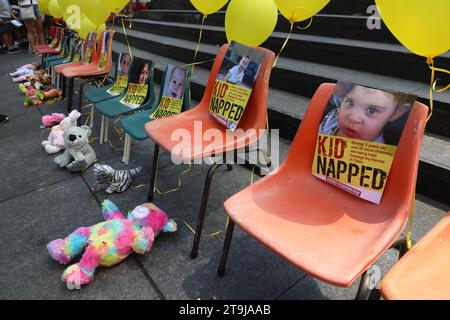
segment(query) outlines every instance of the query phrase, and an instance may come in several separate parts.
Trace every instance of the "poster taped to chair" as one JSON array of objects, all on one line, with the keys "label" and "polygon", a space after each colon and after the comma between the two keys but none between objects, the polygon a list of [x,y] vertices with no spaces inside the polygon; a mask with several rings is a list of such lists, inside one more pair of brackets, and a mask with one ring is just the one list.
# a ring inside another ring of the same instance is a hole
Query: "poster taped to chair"
[{"label": "poster taped to chair", "polygon": [[243,45],[233,41],[229,46],[219,70],[214,86],[209,107],[210,114],[223,125],[234,132],[236,129],[242,117],[256,80],[264,57],[264,53],[254,48]]},{"label": "poster taped to chair", "polygon": [[112,96],[116,96],[124,93],[127,87],[128,83],[128,76],[129,68],[131,64],[131,57],[129,53],[121,53],[119,56],[116,77],[114,84],[109,88],[106,92]]},{"label": "poster taped to chair", "polygon": [[180,113],[182,109],[185,92],[186,85],[188,80],[188,71],[185,69],[178,66],[168,65],[167,68],[166,77],[163,90],[163,93],[158,107],[153,114],[149,117],[153,119],[158,119],[170,116],[176,114]]},{"label": "poster taped to chair", "polygon": [[150,76],[153,76],[153,62],[139,58],[133,58],[131,69],[131,73],[128,86],[126,95],[119,101],[124,105],[131,109],[139,108],[145,101],[147,97],[148,91],[148,83]]},{"label": "poster taped to chair", "polygon": [[417,97],[413,95],[397,92],[385,91],[356,84],[339,81],[325,109],[320,125],[316,145],[312,169],[313,175],[356,196],[374,203],[379,204],[388,179],[389,173],[403,129],[412,107]]},{"label": "poster taped to chair", "polygon": [[89,32],[86,41],[86,49],[84,53],[83,62],[86,63],[90,63],[91,61],[92,51],[96,49],[94,48],[95,42],[95,33],[93,32]]},{"label": "poster taped to chair", "polygon": [[111,44],[111,40],[110,33],[106,31],[103,31],[103,38],[102,47],[100,55],[99,65],[99,69],[102,69],[106,67],[108,59],[109,51]]}]

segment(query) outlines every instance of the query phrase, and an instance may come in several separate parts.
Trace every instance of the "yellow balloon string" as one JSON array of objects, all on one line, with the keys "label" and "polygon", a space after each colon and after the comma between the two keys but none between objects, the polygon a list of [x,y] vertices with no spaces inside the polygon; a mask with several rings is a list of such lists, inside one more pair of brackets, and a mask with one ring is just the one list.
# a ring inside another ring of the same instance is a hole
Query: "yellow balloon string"
[{"label": "yellow balloon string", "polygon": [[297,28],[301,30],[305,30],[309,28],[311,25],[313,20],[313,16],[311,16],[308,24],[304,27],[297,26]]},{"label": "yellow balloon string", "polygon": [[415,205],[415,192],[412,201],[410,217],[409,222],[408,230],[406,236],[407,245],[407,249],[410,250],[412,246],[411,236],[412,232],[414,215]]},{"label": "yellow balloon string", "polygon": [[[124,17],[121,17],[121,21],[123,30],[125,37],[127,43],[128,49],[131,59],[133,58],[131,47],[129,43],[128,37],[124,23],[123,18]],[[131,30],[131,20],[130,22],[130,26],[129,26]]]},{"label": "yellow balloon string", "polygon": [[426,122],[428,122],[432,115],[433,111],[433,84],[435,81],[435,75],[434,62],[432,58],[428,58],[427,60],[427,64],[428,64],[431,70],[431,75],[429,92],[430,110],[429,114],[426,120]]},{"label": "yellow balloon string", "polygon": [[[443,92],[449,89],[450,88],[450,84],[449,84],[445,87],[440,89],[436,89],[437,82],[441,79],[437,78],[433,83],[433,90],[439,93]],[[430,68],[433,68],[435,72],[440,72],[448,74],[450,74],[450,71],[442,68],[437,68],[432,65]]]},{"label": "yellow balloon string", "polygon": [[199,36],[196,48],[194,55],[193,63],[191,64],[192,66],[191,73],[191,77],[192,77],[194,73],[195,61],[197,56],[201,41],[203,32],[204,22],[206,20],[207,16],[205,13],[202,18],[201,27],[199,32]]},{"label": "yellow balloon string", "polygon": [[272,68],[276,68],[275,67],[281,54],[288,42],[291,36],[293,30],[294,24],[294,23],[295,22],[291,21],[289,34],[288,35],[283,44],[278,54],[277,55],[272,67]]}]

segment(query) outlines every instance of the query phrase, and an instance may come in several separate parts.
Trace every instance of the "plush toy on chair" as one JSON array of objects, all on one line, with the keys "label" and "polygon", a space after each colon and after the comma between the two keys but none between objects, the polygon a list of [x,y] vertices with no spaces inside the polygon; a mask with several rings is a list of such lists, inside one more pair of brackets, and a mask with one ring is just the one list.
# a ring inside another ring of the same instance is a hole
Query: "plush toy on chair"
[{"label": "plush toy on chair", "polygon": [[96,154],[92,147],[89,144],[89,137],[91,133],[91,129],[88,126],[84,125],[80,127],[74,126],[64,131],[64,141],[66,148],[63,154],[54,159],[55,163],[62,167],[67,167],[70,171],[77,172],[82,172],[96,161]]},{"label": "plush toy on chair", "polygon": [[110,267],[120,262],[133,252],[143,254],[151,249],[155,237],[162,232],[175,232],[177,228],[175,221],[169,220],[166,214],[156,206],[150,203],[143,204],[133,209],[126,218],[122,215],[117,207],[109,200],[105,200],[102,204],[102,211],[105,221],[90,227],[81,227],[64,239],[54,240],[47,245],[48,251],[52,258],[62,264],[67,264],[86,247],[79,263],[69,266],[62,275],[62,280],[72,285],[79,286],[91,282],[96,268],[99,266]]}]

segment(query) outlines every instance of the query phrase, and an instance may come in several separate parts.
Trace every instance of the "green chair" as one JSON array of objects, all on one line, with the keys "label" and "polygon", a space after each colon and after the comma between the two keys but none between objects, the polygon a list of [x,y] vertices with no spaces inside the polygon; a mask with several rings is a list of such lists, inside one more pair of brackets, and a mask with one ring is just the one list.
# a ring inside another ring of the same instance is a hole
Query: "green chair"
[{"label": "green chair", "polygon": [[[162,76],[161,83],[161,87],[159,97],[157,101],[150,109],[127,116],[120,119],[120,126],[126,133],[124,145],[124,151],[122,161],[126,164],[130,163],[129,162],[131,150],[131,143],[132,139],[140,141],[147,139],[148,135],[144,127],[146,123],[154,119],[150,119],[150,115],[155,112],[161,100],[166,77],[167,73],[167,68]],[[190,81],[188,80],[185,89],[183,103],[181,112],[188,110],[190,106]],[[188,79],[190,78],[190,72],[188,69]]]},{"label": "green chair", "polygon": [[[154,65],[153,61],[148,60],[150,67],[152,71],[148,78],[148,89],[146,98],[143,103],[139,107],[132,109],[126,106],[120,102],[127,92],[124,93],[111,99],[105,100],[94,104],[95,110],[102,115],[99,144],[102,144],[108,141],[108,136],[109,120],[115,117],[148,109],[152,107],[154,103],[155,99],[154,77],[153,72]],[[135,59],[133,61],[132,65],[130,68],[129,75],[129,79],[132,79],[133,67]]]}]

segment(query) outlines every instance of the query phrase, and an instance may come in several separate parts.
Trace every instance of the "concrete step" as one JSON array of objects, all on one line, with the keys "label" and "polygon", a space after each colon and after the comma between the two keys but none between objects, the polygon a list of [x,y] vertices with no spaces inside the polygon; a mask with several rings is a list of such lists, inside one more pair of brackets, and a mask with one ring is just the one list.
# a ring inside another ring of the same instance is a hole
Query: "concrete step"
[{"label": "concrete step", "polygon": [[[325,8],[321,10],[321,13],[348,14],[364,14],[366,11],[368,6],[374,4],[374,0],[340,0],[338,1],[334,0],[329,2]],[[149,7],[152,10],[195,10],[195,9],[189,0],[165,0],[161,1],[157,0],[151,3]],[[225,5],[224,9],[227,7]]]},{"label": "concrete step", "polygon": [[[396,90],[417,95],[419,101],[429,105],[429,84],[416,81],[412,81],[344,68],[281,57],[278,62],[277,66],[272,72],[270,83],[271,88],[280,90],[286,93],[291,93],[309,98],[313,95],[320,84],[326,82],[335,82],[339,80],[344,80],[354,82],[373,87],[389,90]],[[192,63],[196,44],[195,42],[134,30],[127,30],[130,46],[185,63]],[[427,128],[430,132],[444,136],[450,137],[450,100],[450,91],[434,94],[434,115],[429,122]],[[209,60],[214,59],[218,46],[202,43],[197,56],[197,61]],[[126,43],[125,37],[122,28],[116,27],[117,32],[115,38],[119,42]],[[203,68],[209,70],[212,66],[212,62],[200,64],[198,69]],[[291,135],[295,134],[297,126],[286,123],[287,127],[295,128]],[[427,68],[425,62],[422,68]]]},{"label": "concrete step", "polygon": [[[450,198],[447,191],[450,190],[450,139],[427,133],[424,140],[421,155],[417,188],[417,192],[438,201],[448,204],[450,204]],[[289,140],[281,140],[286,144],[290,144],[290,140],[292,140],[308,106],[310,99],[306,97],[271,88],[269,92],[268,103],[270,128],[280,130],[280,136]],[[185,63],[184,61],[169,58],[166,56],[155,54],[145,49],[141,49],[133,47],[132,49],[135,56],[153,60],[155,63],[155,80],[160,81],[162,74],[167,64],[172,64],[179,65]],[[191,94],[193,100],[200,101],[202,97],[209,75],[209,71],[204,68],[196,67],[191,82],[192,93]],[[126,44],[114,40],[113,49],[116,57],[119,52],[127,52],[128,48]],[[286,149],[280,144],[280,153],[285,153]]]},{"label": "concrete step", "polygon": [[[367,41],[337,38],[328,36],[307,35],[300,31],[296,31],[291,37],[288,44],[282,53],[283,57],[351,69],[429,83],[430,79],[430,70],[423,67],[425,58],[413,54],[403,46],[399,44],[390,44]],[[197,42],[201,26],[197,24],[155,21],[146,19],[134,19],[132,29],[149,33]],[[227,42],[224,26],[204,26],[202,43],[215,45]],[[262,46],[276,52],[280,50],[288,34],[276,31]],[[450,51],[435,60],[436,64],[444,68],[450,69]],[[115,23],[120,25],[120,20]]]},{"label": "concrete step", "polygon": [[[315,15],[311,24],[307,29],[299,29],[307,26],[309,21],[297,23],[295,30],[298,33],[310,35],[315,35],[376,42],[391,43],[399,43],[379,17],[373,16],[372,14],[362,15],[322,14]],[[146,10],[136,12],[136,18],[154,21],[195,24],[200,24],[202,19],[202,14],[195,10]],[[223,27],[225,24],[225,11],[219,11],[209,15],[205,21],[205,25]],[[280,32],[288,32],[290,27],[288,20],[280,14],[279,15],[275,31]],[[379,23],[379,28],[372,28],[372,23]]]}]

